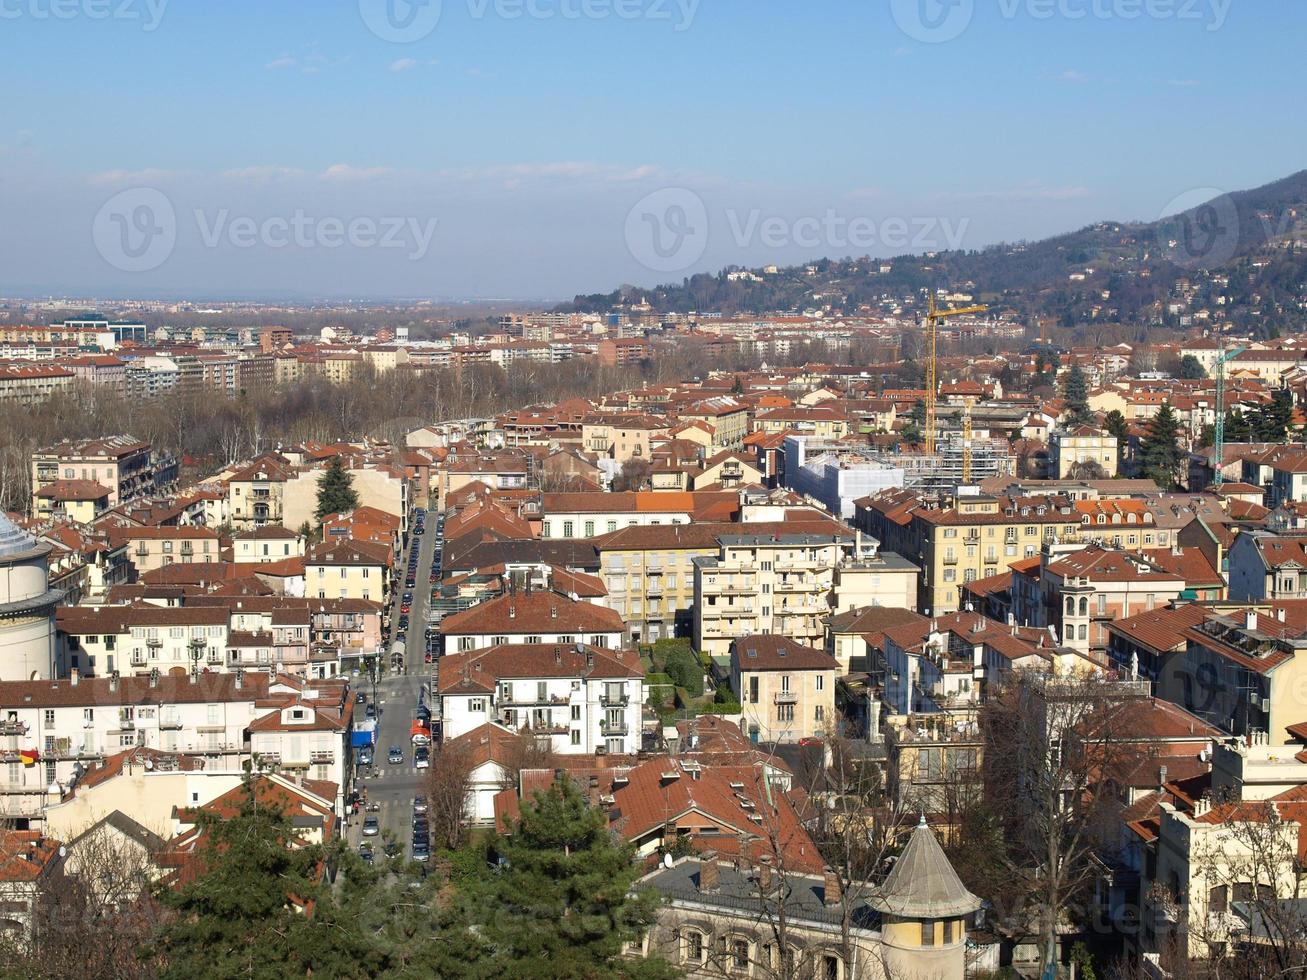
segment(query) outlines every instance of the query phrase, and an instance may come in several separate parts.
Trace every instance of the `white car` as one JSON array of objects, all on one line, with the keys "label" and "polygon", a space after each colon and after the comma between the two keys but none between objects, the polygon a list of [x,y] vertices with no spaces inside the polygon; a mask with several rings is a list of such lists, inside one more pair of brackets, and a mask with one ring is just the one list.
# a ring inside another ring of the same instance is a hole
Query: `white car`
[{"label": "white car", "polygon": [[415,754],[415,766],[418,770],[429,768],[429,752],[419,749]]}]

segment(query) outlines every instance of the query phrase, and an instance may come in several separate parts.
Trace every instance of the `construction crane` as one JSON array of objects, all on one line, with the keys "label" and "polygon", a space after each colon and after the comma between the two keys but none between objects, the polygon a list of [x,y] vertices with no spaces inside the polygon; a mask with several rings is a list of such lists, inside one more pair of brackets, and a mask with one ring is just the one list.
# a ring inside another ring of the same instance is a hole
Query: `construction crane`
[{"label": "construction crane", "polygon": [[964,399],[963,422],[962,432],[963,442],[962,485],[969,485],[971,481],[972,457],[972,411],[974,399],[968,396]]},{"label": "construction crane", "polygon": [[1212,486],[1218,490],[1223,484],[1224,444],[1225,440],[1225,387],[1227,363],[1246,350],[1247,346],[1239,346],[1223,354],[1215,363],[1216,398],[1214,432],[1214,465],[1215,473]]},{"label": "construction crane", "polygon": [[936,303],[935,291],[931,290],[928,295],[928,307],[926,317],[928,352],[926,372],[926,417],[925,446],[927,455],[932,455],[936,452],[937,432],[938,369],[937,363],[938,327],[940,321],[949,318],[986,312],[989,308],[984,305],[975,305],[961,308],[939,309]]}]

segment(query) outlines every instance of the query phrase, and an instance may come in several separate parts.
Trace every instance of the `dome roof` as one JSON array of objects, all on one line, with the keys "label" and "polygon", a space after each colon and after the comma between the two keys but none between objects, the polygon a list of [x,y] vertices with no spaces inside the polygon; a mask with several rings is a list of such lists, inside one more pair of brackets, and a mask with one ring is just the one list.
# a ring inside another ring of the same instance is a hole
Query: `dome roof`
[{"label": "dome roof", "polygon": [[20,554],[34,550],[38,546],[35,538],[25,531],[21,529],[6,515],[0,512],[0,559]]},{"label": "dome roof", "polygon": [[956,873],[923,816],[885,882],[869,900],[869,904],[879,911],[904,918],[925,919],[942,919],[960,917],[976,911],[982,902],[966,888]]}]

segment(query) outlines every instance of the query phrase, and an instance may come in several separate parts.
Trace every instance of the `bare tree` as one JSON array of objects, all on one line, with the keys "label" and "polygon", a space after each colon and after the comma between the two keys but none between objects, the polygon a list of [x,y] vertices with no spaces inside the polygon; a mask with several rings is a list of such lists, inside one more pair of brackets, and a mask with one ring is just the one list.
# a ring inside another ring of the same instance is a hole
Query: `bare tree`
[{"label": "bare tree", "polygon": [[428,819],[433,834],[440,845],[452,850],[457,849],[462,843],[469,802],[472,791],[472,776],[475,766],[475,747],[467,740],[457,739],[441,743],[432,750],[425,788],[428,806]]},{"label": "bare tree", "polygon": [[1001,926],[1014,935],[1024,935],[1034,922],[1045,970],[1055,962],[1058,931],[1067,916],[1080,912],[1097,870],[1092,856],[1114,826],[1119,808],[1114,779],[1142,761],[1139,745],[1119,739],[1134,700],[1120,682],[1098,675],[1056,676],[1030,672],[1014,674],[983,706],[980,717],[984,736],[986,797],[991,809],[1002,817],[1018,887],[1011,894],[1013,906],[1000,910]]}]

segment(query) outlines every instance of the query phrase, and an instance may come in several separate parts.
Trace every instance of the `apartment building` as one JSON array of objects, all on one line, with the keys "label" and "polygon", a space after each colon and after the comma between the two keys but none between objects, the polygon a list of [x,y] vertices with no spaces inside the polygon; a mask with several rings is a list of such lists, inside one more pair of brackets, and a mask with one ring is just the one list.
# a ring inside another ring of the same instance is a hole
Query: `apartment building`
[{"label": "apartment building", "polygon": [[[723,495],[643,491],[630,491],[614,493],[592,492],[543,493],[541,497],[541,538],[588,538],[635,526],[665,526],[689,524],[712,499]],[[736,499],[736,495],[728,493],[727,498]]]},{"label": "apartment building", "polygon": [[514,590],[444,617],[439,625],[446,653],[475,651],[508,644],[532,646],[585,644],[600,649],[619,649],[624,643],[624,625],[619,613],[592,603],[547,590],[519,592]]},{"label": "apartment building", "polygon": [[72,371],[64,367],[48,363],[9,361],[0,364],[0,403],[34,406],[46,401],[57,393],[71,391],[76,376]]},{"label": "apartment building", "polygon": [[339,539],[320,542],[308,549],[305,555],[305,595],[318,598],[361,599],[384,603],[389,593],[389,575],[393,554],[385,545]]},{"label": "apartment building", "polygon": [[444,738],[456,738],[490,723],[546,741],[553,753],[631,755],[642,749],[642,709],[645,699],[644,672],[635,651],[599,648],[578,642],[574,643],[505,644],[442,657],[437,690],[441,699]]},{"label": "apartment building", "polygon": [[283,523],[283,495],[286,482],[294,471],[289,461],[276,453],[264,453],[249,463],[237,469],[227,477],[229,520],[234,530],[241,531],[264,525]]},{"label": "apartment building", "polygon": [[1090,426],[1078,426],[1068,430],[1057,430],[1049,434],[1049,457],[1050,477],[1054,479],[1068,479],[1074,467],[1093,464],[1103,471],[1099,478],[1116,478],[1118,471],[1118,441],[1115,436]]},{"label": "apartment building", "polygon": [[[412,492],[412,484],[404,468],[381,462],[347,462],[346,466],[360,505],[377,509],[400,519],[402,534],[407,534]],[[282,489],[283,500],[280,523],[288,528],[299,529],[306,523],[313,525],[316,521],[317,501],[320,481],[325,470],[322,466],[300,470],[287,474]]]},{"label": "apartment building", "polygon": [[144,676],[87,678],[72,670],[66,680],[0,682],[0,740],[6,765],[0,768],[0,796],[8,819],[38,821],[45,804],[59,802],[60,793],[49,794],[51,784],[67,790],[98,760],[136,746],[227,761],[235,769],[245,749],[245,730],[258,715],[257,702],[268,694],[275,681],[268,674],[188,674],[176,677],[155,670]]},{"label": "apartment building", "polygon": [[1247,602],[1307,598],[1307,535],[1278,535],[1260,531],[1250,531],[1238,534],[1229,550],[1229,595],[1232,600]]},{"label": "apartment building", "polygon": [[269,524],[237,533],[232,536],[233,559],[237,564],[265,563],[281,561],[288,558],[303,557],[305,553],[305,541],[299,534],[280,525]]},{"label": "apartment building", "polygon": [[95,480],[59,479],[43,486],[32,497],[32,514],[38,520],[67,520],[82,524],[90,524],[110,507],[110,490]]},{"label": "apartment building", "polygon": [[626,623],[626,642],[637,644],[673,636],[691,636],[694,628],[694,558],[716,556],[720,549],[718,535],[739,525],[709,523],[695,523],[670,526],[631,526],[594,538],[600,561],[599,574],[609,593],[603,603],[618,613]]},{"label": "apartment building", "polygon": [[722,395],[708,398],[680,408],[676,414],[680,423],[702,422],[711,427],[713,452],[725,449],[736,450],[741,449],[750,430],[750,415],[748,406],[732,397]]},{"label": "apartment building", "polygon": [[667,419],[646,415],[599,415],[585,418],[581,431],[581,447],[585,452],[614,460],[619,466],[632,459],[650,460],[653,440],[664,437],[673,423]]},{"label": "apartment building", "polygon": [[31,458],[32,494],[35,499],[42,488],[59,480],[80,480],[97,482],[108,489],[110,508],[142,497],[164,492],[174,487],[178,478],[179,461],[168,454],[153,452],[150,445],[129,435],[122,435],[98,439],[70,440],[34,451]]},{"label": "apartment building", "polygon": [[217,532],[208,528],[191,526],[169,527],[148,526],[112,528],[107,532],[111,546],[126,546],[128,557],[138,575],[175,563],[216,562],[220,560],[219,538]]},{"label": "apartment building", "polygon": [[1109,642],[1108,625],[1113,621],[1164,606],[1187,591],[1185,576],[1158,564],[1142,554],[1103,549],[1100,545],[1089,545],[1080,550],[1060,555],[1045,550],[1037,563],[1023,562],[1012,570],[1012,610],[1017,621],[1023,625],[1055,629],[1061,644],[1085,654],[1103,654]]},{"label": "apartment building", "polygon": [[694,557],[694,638],[696,648],[713,656],[726,655],[735,639],[756,634],[777,634],[811,645],[822,645],[825,631],[824,620],[832,611],[831,598],[839,565],[856,560],[854,532],[831,521],[807,531],[800,523],[790,527],[770,528],[737,525],[738,531],[720,534],[718,555]]},{"label": "apartment building", "polygon": [[838,661],[824,650],[800,644],[784,636],[758,634],[740,637],[730,644],[730,684],[743,710],[742,727],[754,742],[793,742],[806,737],[821,737],[836,730],[835,697],[835,680],[839,670]]},{"label": "apartment building", "polygon": [[889,491],[858,500],[854,526],[878,539],[882,547],[920,565],[922,572],[918,595],[918,609],[927,614],[940,615],[958,610],[962,584],[996,575],[1014,561],[1036,556],[1045,543],[1076,543],[1083,517],[1065,497],[960,496],[944,506],[928,506],[912,491]]}]

